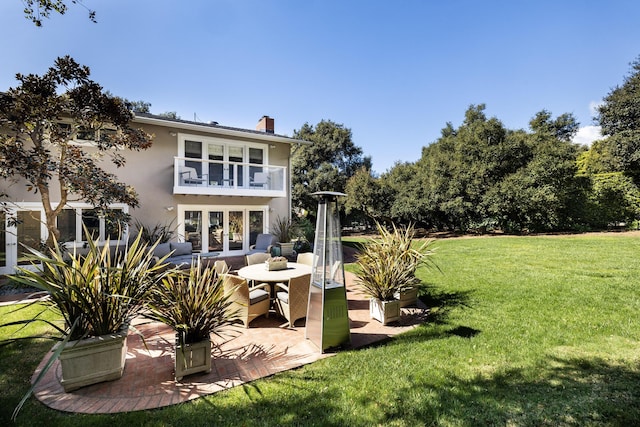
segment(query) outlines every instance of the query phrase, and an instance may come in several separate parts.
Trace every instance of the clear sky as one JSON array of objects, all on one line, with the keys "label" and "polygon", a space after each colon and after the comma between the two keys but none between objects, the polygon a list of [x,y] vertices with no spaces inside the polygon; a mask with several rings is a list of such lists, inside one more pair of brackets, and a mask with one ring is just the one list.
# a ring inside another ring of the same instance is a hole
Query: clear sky
[{"label": "clear sky", "polygon": [[16,85],[15,73],[44,73],[56,57],[68,54],[91,68],[92,78],[112,93],[129,99],[150,101],[152,113],[176,111],[183,119],[218,122],[222,125],[253,129],[263,114],[275,118],[275,132],[290,136],[305,123],[314,125],[325,118],[352,129],[354,143],[372,157],[375,172],[386,172],[396,161],[417,161],[423,147],[438,139],[447,121],[458,127],[469,104],[485,103],[487,116],[496,116],[509,129],[525,128],[536,112],[546,108],[555,116],[568,112],[574,114],[583,127],[592,125],[593,107],[630,72],[629,64],[640,55],[640,0],[539,0],[535,1],[423,0],[83,0],[86,6],[96,11],[98,24],[90,23],[85,7],[70,5],[67,15],[54,15],[39,29],[23,17],[21,0],[0,0],[0,91]]}]

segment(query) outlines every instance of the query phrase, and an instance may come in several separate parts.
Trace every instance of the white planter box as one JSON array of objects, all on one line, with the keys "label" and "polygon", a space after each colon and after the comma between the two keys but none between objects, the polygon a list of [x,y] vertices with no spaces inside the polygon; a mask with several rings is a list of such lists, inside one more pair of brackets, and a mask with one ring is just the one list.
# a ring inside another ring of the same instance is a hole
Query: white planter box
[{"label": "white planter box", "polygon": [[370,317],[378,321],[385,325],[399,320],[401,315],[400,302],[399,300],[387,301],[381,301],[377,299],[370,299]]},{"label": "white planter box", "polygon": [[119,333],[68,342],[59,357],[62,373],[61,383],[66,393],[85,386],[102,382],[119,379],[123,375],[127,351],[127,339],[128,327]]},{"label": "white planter box", "polygon": [[176,344],[175,353],[175,377],[177,381],[181,381],[184,376],[201,372],[209,373],[211,370],[211,341],[209,340],[199,342],[180,346]]}]

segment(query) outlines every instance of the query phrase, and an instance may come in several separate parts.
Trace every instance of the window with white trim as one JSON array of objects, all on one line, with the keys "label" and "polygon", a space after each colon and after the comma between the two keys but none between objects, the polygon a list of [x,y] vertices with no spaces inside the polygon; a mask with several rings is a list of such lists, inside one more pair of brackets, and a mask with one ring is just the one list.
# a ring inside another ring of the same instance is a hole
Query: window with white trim
[{"label": "window with white trim", "polygon": [[[94,208],[90,207],[73,207],[62,210],[57,219],[57,226],[60,233],[60,242],[68,242],[83,243],[90,239],[100,242],[104,242],[108,239],[112,242],[119,241],[126,241],[128,231],[126,226],[122,228],[117,223],[102,215]],[[123,207],[113,207],[109,210],[117,210],[126,213],[127,209]],[[88,235],[84,231],[83,224],[86,228]]]}]

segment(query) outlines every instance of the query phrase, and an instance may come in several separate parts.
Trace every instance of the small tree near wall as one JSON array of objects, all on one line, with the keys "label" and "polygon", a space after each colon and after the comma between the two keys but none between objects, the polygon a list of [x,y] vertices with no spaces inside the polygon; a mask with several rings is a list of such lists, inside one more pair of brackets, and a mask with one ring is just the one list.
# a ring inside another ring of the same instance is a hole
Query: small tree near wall
[{"label": "small tree near wall", "polygon": [[[17,74],[18,86],[0,94],[0,176],[8,181],[21,177],[26,180],[28,190],[39,194],[43,205],[49,234],[48,243],[59,236],[56,221],[58,215],[70,201],[84,201],[104,212],[111,203],[124,203],[132,207],[138,206],[138,197],[133,188],[118,180],[117,176],[100,167],[106,156],[118,167],[125,165],[122,149],[141,150],[151,146],[151,136],[143,131],[131,127],[130,123],[134,116],[120,99],[104,92],[102,87],[89,78],[90,72],[88,67],[79,65],[71,56],[57,58],[54,65],[42,76]],[[82,144],[77,143],[78,139],[84,140]]]}]

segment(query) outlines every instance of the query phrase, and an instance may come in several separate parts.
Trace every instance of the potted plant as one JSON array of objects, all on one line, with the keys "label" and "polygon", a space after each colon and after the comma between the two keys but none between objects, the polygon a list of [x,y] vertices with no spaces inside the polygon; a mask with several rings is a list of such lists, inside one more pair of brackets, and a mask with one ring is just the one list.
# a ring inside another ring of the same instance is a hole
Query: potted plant
[{"label": "potted plant", "polygon": [[[74,251],[69,253],[57,243],[46,253],[30,248],[31,268],[18,267],[18,273],[10,278],[16,282],[35,288],[48,294],[48,298],[43,301],[45,308],[57,311],[65,322],[63,327],[52,324],[62,335],[61,342],[55,346],[47,367],[51,365],[56,357],[60,359],[62,377],[60,381],[66,392],[91,384],[121,378],[124,369],[127,347],[126,338],[131,320],[139,314],[148,290],[154,286],[167,271],[165,264],[154,259],[152,252],[141,240],[139,235],[129,246],[111,246],[107,240],[102,248],[90,240],[85,254]],[[42,319],[36,318],[15,322],[25,324]]]},{"label": "potted plant", "polygon": [[281,255],[286,256],[291,256],[293,253],[294,242],[291,241],[295,237],[296,231],[296,225],[294,221],[287,217],[280,217],[279,215],[276,219],[272,227],[272,233],[276,238],[281,249]]},{"label": "potted plant", "polygon": [[178,270],[163,278],[162,282],[151,290],[148,297],[146,317],[166,324],[174,329],[176,333],[175,354],[175,377],[179,382],[184,376],[199,372],[211,372],[211,333],[220,336],[223,329],[233,323],[238,318],[231,308],[230,295],[225,294],[222,278],[218,276],[214,268],[202,268],[199,260],[193,262],[189,270]]},{"label": "potted plant", "polygon": [[365,294],[370,297],[370,316],[385,325],[400,319],[401,311],[400,297],[402,293],[414,289],[420,282],[415,273],[418,267],[426,263],[434,264],[427,258],[434,253],[428,247],[432,241],[426,241],[416,248],[413,244],[414,231],[412,225],[404,229],[399,229],[394,225],[391,231],[376,223],[380,237],[367,242],[357,256],[358,278],[356,282]]}]

